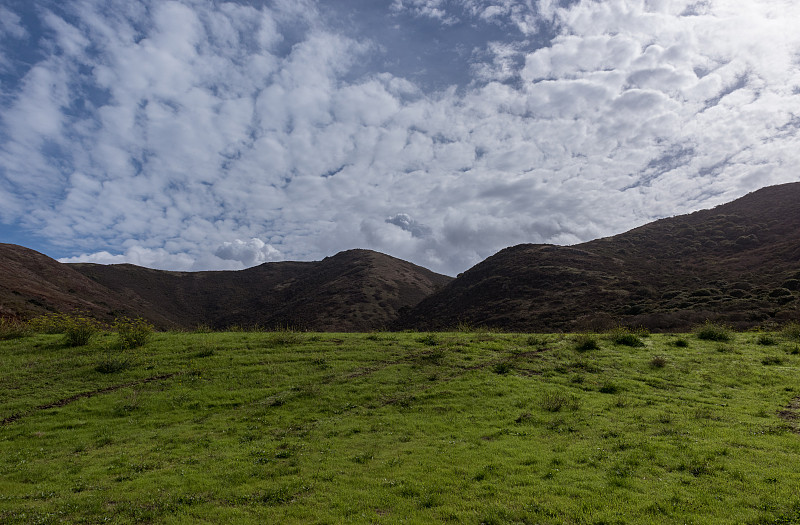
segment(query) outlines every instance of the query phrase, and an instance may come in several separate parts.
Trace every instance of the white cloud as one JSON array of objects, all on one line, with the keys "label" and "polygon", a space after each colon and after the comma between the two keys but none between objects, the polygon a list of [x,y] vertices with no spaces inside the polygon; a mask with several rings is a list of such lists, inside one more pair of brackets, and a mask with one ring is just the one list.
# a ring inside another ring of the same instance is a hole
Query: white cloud
[{"label": "white cloud", "polygon": [[188,271],[193,269],[194,259],[184,254],[173,254],[163,249],[149,249],[136,246],[127,249],[124,254],[112,254],[106,251],[84,254],[73,257],[59,259],[59,262],[68,263],[86,262],[100,264],[133,264],[150,268],[178,271]]},{"label": "white cloud", "polygon": [[[353,247],[374,248],[453,275],[505,246],[522,242],[572,243],[618,232],[653,219],[720,203],[767,184],[796,180],[800,126],[799,7],[775,0],[749,3],[665,1],[554,2],[397,0],[393,10],[439,19],[469,16],[494,24],[516,24],[521,34],[500,42],[493,37],[475,57],[473,84],[427,94],[410,81],[379,70],[354,78],[349,73],[381,46],[344,35],[329,27],[310,2],[277,2],[262,8],[231,3],[161,2],[105,2],[86,0],[79,11],[45,13],[49,43],[56,50],[29,68],[18,89],[3,99],[0,135],[0,221],[17,222],[80,255],[70,260],[132,263],[172,269],[233,269],[278,259],[316,259]],[[554,40],[534,45],[530,39],[546,23]]]},{"label": "white cloud", "polygon": [[231,242],[225,242],[215,251],[214,255],[222,259],[238,261],[247,267],[272,261],[280,260],[282,256],[279,250],[257,238],[253,238],[247,241],[237,239]]}]

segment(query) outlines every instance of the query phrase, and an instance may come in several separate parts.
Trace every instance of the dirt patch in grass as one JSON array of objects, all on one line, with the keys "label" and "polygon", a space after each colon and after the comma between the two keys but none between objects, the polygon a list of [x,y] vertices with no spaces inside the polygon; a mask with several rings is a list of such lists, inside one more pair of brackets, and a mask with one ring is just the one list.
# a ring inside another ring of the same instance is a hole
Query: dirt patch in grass
[{"label": "dirt patch in grass", "polygon": [[793,399],[789,405],[783,409],[778,411],[778,416],[782,419],[792,424],[792,427],[795,433],[800,433],[800,411],[800,397]]}]

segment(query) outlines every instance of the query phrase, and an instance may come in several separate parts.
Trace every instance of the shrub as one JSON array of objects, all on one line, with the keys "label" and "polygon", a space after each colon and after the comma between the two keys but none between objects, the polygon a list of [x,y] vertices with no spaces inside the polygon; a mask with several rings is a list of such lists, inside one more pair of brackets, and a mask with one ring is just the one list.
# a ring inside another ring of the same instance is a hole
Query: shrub
[{"label": "shrub", "polygon": [[688,341],[686,339],[680,338],[671,343],[676,347],[683,348],[685,348],[689,346],[689,345]]},{"label": "shrub", "polygon": [[731,328],[725,325],[714,323],[708,320],[704,324],[696,328],[695,333],[698,339],[721,342],[729,342],[732,338],[732,332]]},{"label": "shrub", "polygon": [[639,336],[628,328],[624,327],[618,327],[613,329],[608,333],[608,337],[614,344],[632,347],[641,347],[645,346],[644,342],[639,337]]},{"label": "shrub", "polygon": [[35,317],[28,322],[28,327],[34,332],[48,334],[61,334],[66,333],[73,320],[71,316],[61,313],[49,313]]},{"label": "shrub", "polygon": [[800,342],[800,323],[796,322],[790,322],[785,325],[782,330],[782,335],[787,339]]},{"label": "shrub", "polygon": [[30,330],[26,324],[17,319],[0,317],[0,340],[16,339],[28,335]]},{"label": "shrub", "polygon": [[597,339],[593,336],[589,334],[580,334],[574,339],[575,345],[575,349],[580,352],[599,349],[599,345]]},{"label": "shrub", "polygon": [[653,368],[662,368],[666,366],[667,361],[665,357],[664,356],[656,355],[651,358],[650,362],[650,366]]},{"label": "shrub", "polygon": [[95,320],[86,316],[74,316],[70,317],[64,333],[65,334],[64,341],[67,346],[74,347],[87,345],[92,335],[99,331],[99,323]]},{"label": "shrub", "polygon": [[769,346],[777,344],[777,342],[774,337],[770,334],[766,333],[761,333],[763,334],[759,334],[757,341],[759,345]]},{"label": "shrub", "polygon": [[148,340],[154,329],[153,325],[140,317],[133,319],[126,317],[122,317],[115,320],[114,327],[117,332],[119,344],[121,348],[136,348],[144,345]]}]

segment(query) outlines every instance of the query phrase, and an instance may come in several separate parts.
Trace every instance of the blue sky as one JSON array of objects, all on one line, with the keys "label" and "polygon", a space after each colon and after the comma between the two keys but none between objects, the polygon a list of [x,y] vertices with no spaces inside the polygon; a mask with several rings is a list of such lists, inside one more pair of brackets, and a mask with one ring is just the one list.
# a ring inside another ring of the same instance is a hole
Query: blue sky
[{"label": "blue sky", "polygon": [[800,5],[787,0],[495,0],[287,0],[261,1],[7,0],[0,5],[0,241],[26,245],[64,261],[125,262],[173,270],[236,269],[274,260],[316,260],[348,248],[372,248],[453,276],[506,246],[525,242],[571,244],[621,232],[654,219],[711,207],[767,185],[798,180],[800,141]]}]

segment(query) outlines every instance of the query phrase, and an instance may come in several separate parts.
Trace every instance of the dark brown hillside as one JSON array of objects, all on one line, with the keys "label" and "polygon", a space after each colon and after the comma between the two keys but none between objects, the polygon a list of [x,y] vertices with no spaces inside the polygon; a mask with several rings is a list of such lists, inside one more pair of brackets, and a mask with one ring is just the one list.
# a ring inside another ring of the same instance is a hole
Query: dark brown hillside
[{"label": "dark brown hillside", "polygon": [[204,323],[219,329],[233,325],[266,327],[287,326],[313,330],[338,331],[364,331],[384,328],[395,320],[399,309],[413,306],[429,294],[448,283],[451,278],[386,255],[366,250],[349,250],[317,262],[285,262],[267,263],[241,271],[179,272],[160,271],[129,265],[72,264],[68,266],[116,293],[140,297],[152,308],[142,316],[167,318],[174,325],[189,327]]},{"label": "dark brown hillside", "polygon": [[761,189],[729,204],[683,216],[657,221],[622,234],[569,247],[546,245],[520,245],[503,250],[474,267],[406,314],[396,326],[434,329],[453,327],[460,322],[518,330],[575,330],[607,327],[616,323],[641,324],[656,330],[683,330],[707,318],[726,321],[741,327],[799,318],[800,310],[800,182]]},{"label": "dark brown hillside", "polygon": [[[108,321],[119,315],[133,315],[137,312],[145,310],[149,307],[139,297],[119,295],[85,277],[75,270],[40,253],[17,245],[0,243],[0,316],[26,318],[50,312],[83,312],[104,321]],[[151,318],[156,322],[163,323],[167,321],[155,315]]]}]

